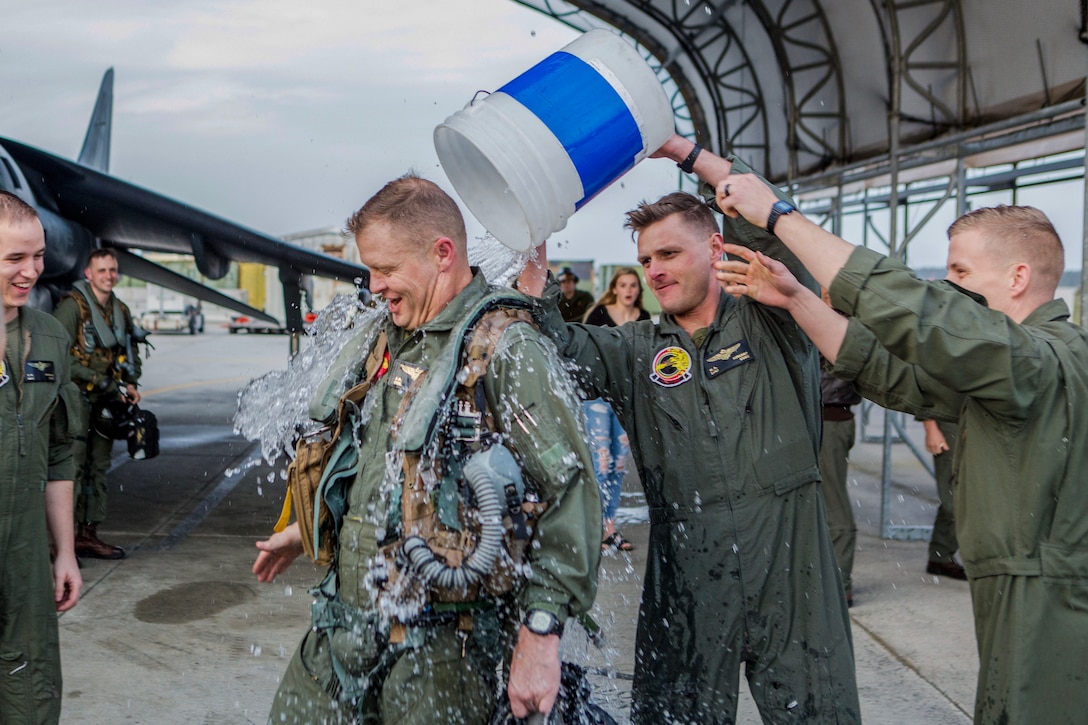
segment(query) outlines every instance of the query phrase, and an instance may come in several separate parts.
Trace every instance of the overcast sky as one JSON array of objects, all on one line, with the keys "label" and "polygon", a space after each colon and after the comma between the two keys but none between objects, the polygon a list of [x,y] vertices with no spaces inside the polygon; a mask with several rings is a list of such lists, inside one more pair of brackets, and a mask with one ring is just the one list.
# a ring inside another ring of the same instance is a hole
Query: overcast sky
[{"label": "overcast sky", "polygon": [[[438,163],[432,140],[433,128],[468,102],[477,90],[494,90],[578,36],[574,30],[510,0],[389,2],[385,0],[192,0],[174,3],[144,0],[6,2],[0,24],[0,133],[66,157],[77,156],[102,74],[110,65],[116,69],[111,172],[125,179],[274,236],[337,226],[386,181],[413,169],[453,192]],[[677,188],[677,171],[671,162],[649,159],[573,215],[567,229],[553,235],[550,256],[610,263],[633,263],[636,251],[622,225],[624,211]],[[1080,185],[1063,195],[1070,203],[1054,204],[1053,188],[1022,195],[1020,203],[1037,203],[1052,215],[1070,250],[1069,268],[1080,266]],[[943,229],[936,225],[911,247],[914,265],[944,265]],[[470,238],[484,231],[466,210]],[[847,224],[845,236],[856,243],[861,232]],[[939,225],[951,222],[950,204]],[[1010,202],[1006,195],[987,203]]]},{"label": "overcast sky", "polygon": [[[397,2],[310,0],[212,0],[162,3],[145,0],[101,0],[95,3],[48,0],[36,3],[6,3],[0,25],[0,133],[71,159],[78,155],[102,73],[112,65],[116,71],[111,172],[127,180],[256,229],[278,235],[343,224],[346,218],[385,182],[412,169],[453,191],[438,163],[431,137],[435,126],[470,101],[476,91],[496,89],[578,36],[576,32],[548,17],[507,0]],[[676,166],[659,159],[642,164],[587,205],[552,239],[553,257],[594,258],[603,263],[634,262],[634,247],[622,225],[623,213],[643,198],[653,198],[676,189]],[[465,209],[471,237],[485,233]]]}]

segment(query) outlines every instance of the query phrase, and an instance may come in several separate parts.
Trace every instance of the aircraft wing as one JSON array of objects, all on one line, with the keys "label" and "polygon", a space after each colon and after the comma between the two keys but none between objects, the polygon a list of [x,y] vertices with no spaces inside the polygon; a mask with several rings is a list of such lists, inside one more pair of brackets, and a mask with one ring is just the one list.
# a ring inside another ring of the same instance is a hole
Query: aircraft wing
[{"label": "aircraft wing", "polygon": [[169,269],[123,249],[115,249],[118,256],[119,268],[120,273],[146,281],[156,285],[177,291],[185,295],[277,325],[279,321],[271,315],[232,298],[213,288],[204,285]]},{"label": "aircraft wing", "polygon": [[90,168],[8,138],[0,138],[0,142],[22,169],[38,200],[63,216],[83,226],[100,239],[109,240],[111,246],[168,252],[192,254],[201,273],[212,279],[220,279],[227,273],[230,261],[255,262],[293,270],[300,274],[312,275],[352,282],[358,279],[363,286],[369,286],[369,275],[366,267],[292,245]]}]

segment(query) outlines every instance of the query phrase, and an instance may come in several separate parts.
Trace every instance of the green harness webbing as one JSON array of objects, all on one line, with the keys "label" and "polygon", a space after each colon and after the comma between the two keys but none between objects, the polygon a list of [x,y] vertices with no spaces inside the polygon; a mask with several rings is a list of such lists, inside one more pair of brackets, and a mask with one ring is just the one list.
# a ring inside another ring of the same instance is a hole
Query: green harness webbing
[{"label": "green harness webbing", "polygon": [[[73,284],[73,289],[81,294],[86,301],[90,310],[92,323],[95,337],[100,347],[111,349],[122,347],[128,348],[128,336],[120,301],[114,294],[112,309],[113,325],[109,324],[103,315],[93,293],[85,280],[80,280]],[[85,335],[84,346],[87,353],[93,352],[95,346],[94,341],[86,339]]]}]

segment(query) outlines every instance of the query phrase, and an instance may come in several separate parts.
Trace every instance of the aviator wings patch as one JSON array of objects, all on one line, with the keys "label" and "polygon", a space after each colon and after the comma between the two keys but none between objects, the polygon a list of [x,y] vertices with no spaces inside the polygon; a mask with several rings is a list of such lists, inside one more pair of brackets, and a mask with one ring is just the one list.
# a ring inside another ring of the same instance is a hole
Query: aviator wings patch
[{"label": "aviator wings patch", "polygon": [[407,391],[420,375],[426,372],[427,368],[398,360],[394,363],[389,382],[391,385],[402,392]]},{"label": "aviator wings patch", "polygon": [[27,362],[25,366],[24,376],[24,382],[55,382],[56,378],[55,367],[53,361],[36,360],[32,360]]},{"label": "aviator wings patch", "polygon": [[754,358],[746,340],[741,340],[721,349],[705,358],[703,364],[707,378],[713,378],[737,366],[753,361]]}]

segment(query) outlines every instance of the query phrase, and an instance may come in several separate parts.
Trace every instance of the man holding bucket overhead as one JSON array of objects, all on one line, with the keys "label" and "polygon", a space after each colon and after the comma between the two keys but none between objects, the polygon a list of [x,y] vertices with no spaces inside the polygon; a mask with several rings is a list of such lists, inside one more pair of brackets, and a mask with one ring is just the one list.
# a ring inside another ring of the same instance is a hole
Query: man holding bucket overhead
[{"label": "man holding bucket overhead", "polygon": [[[613,329],[563,323],[556,308],[557,284],[547,282],[545,245],[519,279],[519,289],[544,298],[543,328],[556,340],[562,354],[579,365],[583,387],[610,402],[628,435],[650,509],[649,555],[637,633],[631,719],[637,723],[731,723],[735,721],[741,664],[765,722],[859,723],[860,719],[849,620],[820,492],[818,458],[821,424],[818,354],[788,314],[722,293],[712,265],[721,257],[725,240],[773,253],[816,290],[815,281],[775,237],[742,220],[726,219],[723,232],[703,200],[679,191],[627,213],[627,224],[635,236],[647,283],[662,306],[661,322],[641,321]],[[724,178],[741,162],[719,158],[674,135],[654,156],[670,158],[711,183]]]}]

